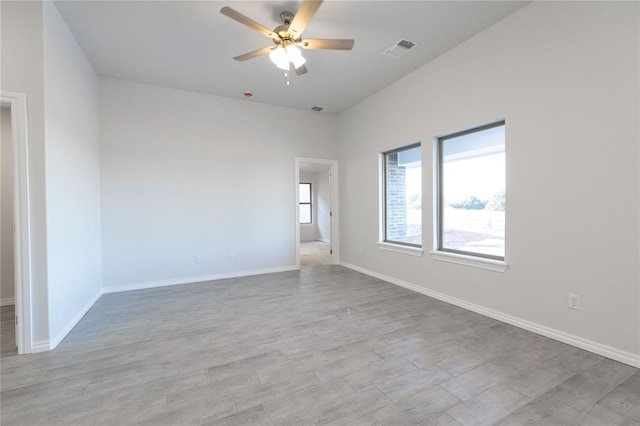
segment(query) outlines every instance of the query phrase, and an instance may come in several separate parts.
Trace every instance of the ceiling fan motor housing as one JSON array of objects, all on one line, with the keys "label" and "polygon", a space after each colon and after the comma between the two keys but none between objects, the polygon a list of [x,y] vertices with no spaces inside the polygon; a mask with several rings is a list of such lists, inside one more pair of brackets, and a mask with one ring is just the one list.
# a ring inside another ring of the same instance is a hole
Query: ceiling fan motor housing
[{"label": "ceiling fan motor housing", "polygon": [[288,32],[289,27],[294,17],[294,14],[288,11],[284,11],[280,13],[280,17],[284,25],[277,26],[279,27],[274,28],[274,32],[280,36],[281,40],[274,40],[276,45],[287,44],[282,42],[286,40],[293,40],[291,36]]}]

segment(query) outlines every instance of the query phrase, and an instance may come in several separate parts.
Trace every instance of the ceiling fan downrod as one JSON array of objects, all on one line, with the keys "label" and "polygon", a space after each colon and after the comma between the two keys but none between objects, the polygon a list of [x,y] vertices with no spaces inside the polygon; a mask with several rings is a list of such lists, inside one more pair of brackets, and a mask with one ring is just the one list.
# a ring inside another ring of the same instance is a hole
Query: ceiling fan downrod
[{"label": "ceiling fan downrod", "polygon": [[284,24],[288,26],[293,21],[294,15],[294,14],[288,11],[284,11],[280,13],[280,18]]}]

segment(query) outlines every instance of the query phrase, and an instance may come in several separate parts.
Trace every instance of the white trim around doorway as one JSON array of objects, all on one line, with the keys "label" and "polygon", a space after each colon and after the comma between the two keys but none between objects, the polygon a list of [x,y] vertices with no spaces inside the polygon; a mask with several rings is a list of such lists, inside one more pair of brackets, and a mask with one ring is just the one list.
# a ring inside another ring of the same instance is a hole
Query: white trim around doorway
[{"label": "white trim around doorway", "polygon": [[27,99],[26,94],[3,91],[0,94],[0,105],[10,108],[11,114],[14,173],[14,253],[15,275],[15,312],[17,324],[16,329],[16,342],[19,354],[31,353],[33,349],[31,322],[32,324],[31,281],[31,227],[29,177],[29,142],[27,112]]}]

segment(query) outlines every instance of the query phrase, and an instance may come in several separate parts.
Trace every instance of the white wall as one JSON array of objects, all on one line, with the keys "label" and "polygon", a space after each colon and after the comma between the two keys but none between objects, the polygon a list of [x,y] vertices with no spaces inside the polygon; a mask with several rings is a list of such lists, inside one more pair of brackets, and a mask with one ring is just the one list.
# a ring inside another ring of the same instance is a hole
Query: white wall
[{"label": "white wall", "polygon": [[331,238],[331,226],[330,222],[331,202],[330,169],[318,171],[315,175],[316,185],[316,206],[317,239],[321,241],[330,242]]},{"label": "white wall", "polygon": [[44,9],[45,101],[46,175],[47,205],[47,233],[50,339],[55,341],[63,337],[101,292],[100,170],[99,145],[98,83],[95,73],[61,17],[53,2],[45,2]]},{"label": "white wall", "polygon": [[0,35],[2,56],[0,90],[27,94],[29,152],[29,182],[31,191],[30,206],[31,212],[32,276],[32,339],[37,342],[47,341],[49,332],[48,323],[47,262],[46,241],[45,170],[44,164],[45,150],[44,125],[44,65],[43,42],[43,6],[41,2],[8,1],[2,0],[0,4],[1,26]]},{"label": "white wall", "polygon": [[[570,336],[640,364],[639,205],[639,79],[638,2],[535,2],[341,115],[340,119],[341,203],[341,259],[349,264],[433,291]],[[424,257],[414,257],[378,249],[378,152],[417,141],[423,141],[424,200],[432,200],[432,140],[435,136],[502,117],[506,117],[507,183],[506,257],[511,269],[500,273],[436,261],[428,253],[432,246],[432,209],[424,203],[423,226]],[[583,308],[579,311],[567,309],[567,293],[580,294]]]},{"label": "white wall", "polygon": [[11,113],[10,108],[0,108],[0,115],[0,208],[0,302],[4,305],[11,304],[15,296],[14,263],[13,212],[13,145],[11,127]]},{"label": "white wall", "polygon": [[310,172],[300,172],[300,183],[311,183],[312,193],[312,224],[300,224],[300,241],[316,241],[318,236],[317,195],[317,190],[316,173]]},{"label": "white wall", "polygon": [[[103,260],[103,285],[108,292],[116,287],[175,282],[261,270],[293,269],[296,263],[295,184],[295,156],[334,159],[337,155],[336,117],[188,92],[108,79],[100,79]],[[234,259],[228,261],[227,252],[234,252]],[[201,256],[201,264],[193,262],[196,255]]]}]

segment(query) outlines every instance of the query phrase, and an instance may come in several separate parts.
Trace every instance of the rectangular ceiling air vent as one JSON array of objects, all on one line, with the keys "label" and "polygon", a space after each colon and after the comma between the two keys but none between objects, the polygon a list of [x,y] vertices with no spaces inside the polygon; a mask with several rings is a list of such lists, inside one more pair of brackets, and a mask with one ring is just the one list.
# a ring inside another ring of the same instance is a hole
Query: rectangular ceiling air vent
[{"label": "rectangular ceiling air vent", "polygon": [[383,54],[397,59],[405,54],[416,46],[416,44],[410,41],[406,40],[400,40],[392,46],[383,52]]},{"label": "rectangular ceiling air vent", "polygon": [[319,112],[323,111],[325,108],[326,107],[317,106],[313,106],[309,109],[313,111]]}]

